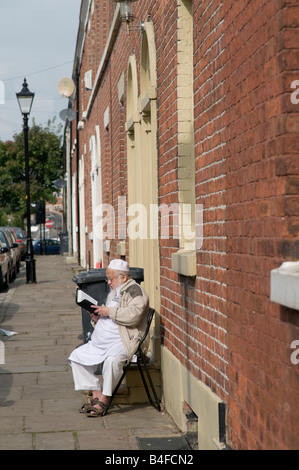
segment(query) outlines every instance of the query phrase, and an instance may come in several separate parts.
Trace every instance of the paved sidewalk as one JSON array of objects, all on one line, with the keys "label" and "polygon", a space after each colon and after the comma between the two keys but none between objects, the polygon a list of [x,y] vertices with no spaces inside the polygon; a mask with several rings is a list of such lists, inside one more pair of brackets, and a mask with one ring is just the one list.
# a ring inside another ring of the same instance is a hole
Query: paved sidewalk
[{"label": "paved sidewalk", "polygon": [[169,415],[165,412],[160,412],[148,405],[115,405],[104,418],[89,418],[78,412],[82,402],[82,393],[73,391],[73,383],[71,370],[67,363],[68,354],[80,343],[78,336],[82,331],[81,310],[75,303],[75,285],[72,280],[73,272],[63,256],[41,256],[36,259],[37,284],[33,285],[26,284],[24,265],[6,294],[0,293],[0,328],[17,332],[17,335],[8,337],[0,335],[5,347],[5,364],[0,366],[0,450],[139,450],[142,439],[152,437],[171,442],[182,437]]}]

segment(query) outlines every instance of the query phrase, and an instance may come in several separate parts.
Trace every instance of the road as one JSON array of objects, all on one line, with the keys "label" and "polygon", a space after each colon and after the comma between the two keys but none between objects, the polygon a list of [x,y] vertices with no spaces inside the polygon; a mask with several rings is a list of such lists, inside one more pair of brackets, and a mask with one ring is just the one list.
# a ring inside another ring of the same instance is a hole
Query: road
[{"label": "road", "polygon": [[[53,227],[49,229],[45,228],[45,238],[50,238],[59,239],[59,235],[61,231],[62,233],[63,227],[63,217],[61,213],[60,212],[52,211],[47,211],[46,221],[47,220],[51,220],[53,223]],[[41,238],[40,235],[40,227],[41,226],[37,225],[31,227],[32,234],[32,238]]]}]

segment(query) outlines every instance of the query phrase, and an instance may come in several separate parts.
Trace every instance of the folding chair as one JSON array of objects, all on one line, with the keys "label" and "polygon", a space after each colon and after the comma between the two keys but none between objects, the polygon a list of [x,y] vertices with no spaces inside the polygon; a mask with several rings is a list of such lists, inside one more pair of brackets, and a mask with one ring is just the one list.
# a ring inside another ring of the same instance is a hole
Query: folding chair
[{"label": "folding chair", "polygon": [[148,314],[147,325],[146,330],[144,335],[139,342],[135,355],[137,357],[137,361],[127,361],[124,366],[122,375],[118,382],[108,403],[106,407],[102,413],[102,416],[105,416],[125,376],[130,366],[134,365],[138,367],[142,380],[144,387],[146,391],[149,402],[152,406],[155,406],[152,399],[142,368],[144,367],[155,401],[157,409],[161,411],[160,403],[149,372],[148,368],[146,355],[142,352],[142,345],[146,338],[149,332],[151,324],[155,311],[153,308],[150,308]]}]

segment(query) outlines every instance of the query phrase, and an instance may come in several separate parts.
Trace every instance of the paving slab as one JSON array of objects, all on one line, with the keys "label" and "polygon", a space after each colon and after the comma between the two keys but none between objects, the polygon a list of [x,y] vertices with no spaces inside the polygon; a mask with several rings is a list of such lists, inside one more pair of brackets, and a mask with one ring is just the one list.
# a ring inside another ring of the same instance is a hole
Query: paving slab
[{"label": "paving slab", "polygon": [[76,286],[72,280],[74,267],[67,264],[65,257],[59,256],[40,256],[36,258],[37,284],[26,284],[25,270],[23,265],[17,278],[7,291],[0,294],[0,327],[19,333],[10,337],[0,337],[5,347],[5,364],[0,364],[0,450],[78,450],[135,451],[139,450],[138,438],[180,437],[181,434],[166,410],[160,412],[148,404],[134,405],[114,405],[105,417],[89,418],[78,411],[84,401],[84,394],[74,391],[72,375],[67,359],[72,350],[82,342],[77,338],[82,332],[82,324],[81,309],[75,304],[75,294]]}]

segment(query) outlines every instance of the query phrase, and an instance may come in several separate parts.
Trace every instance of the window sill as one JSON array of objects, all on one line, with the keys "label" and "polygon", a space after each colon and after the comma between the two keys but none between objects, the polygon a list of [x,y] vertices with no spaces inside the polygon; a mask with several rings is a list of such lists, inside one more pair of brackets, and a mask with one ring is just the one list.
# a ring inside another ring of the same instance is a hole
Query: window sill
[{"label": "window sill", "polygon": [[196,251],[192,250],[180,250],[172,255],[172,270],[177,273],[186,276],[192,277],[196,276]]},{"label": "window sill", "polygon": [[271,301],[287,307],[292,309],[299,310],[299,262],[284,262],[280,267],[276,269],[271,271],[271,292],[270,297]]}]

